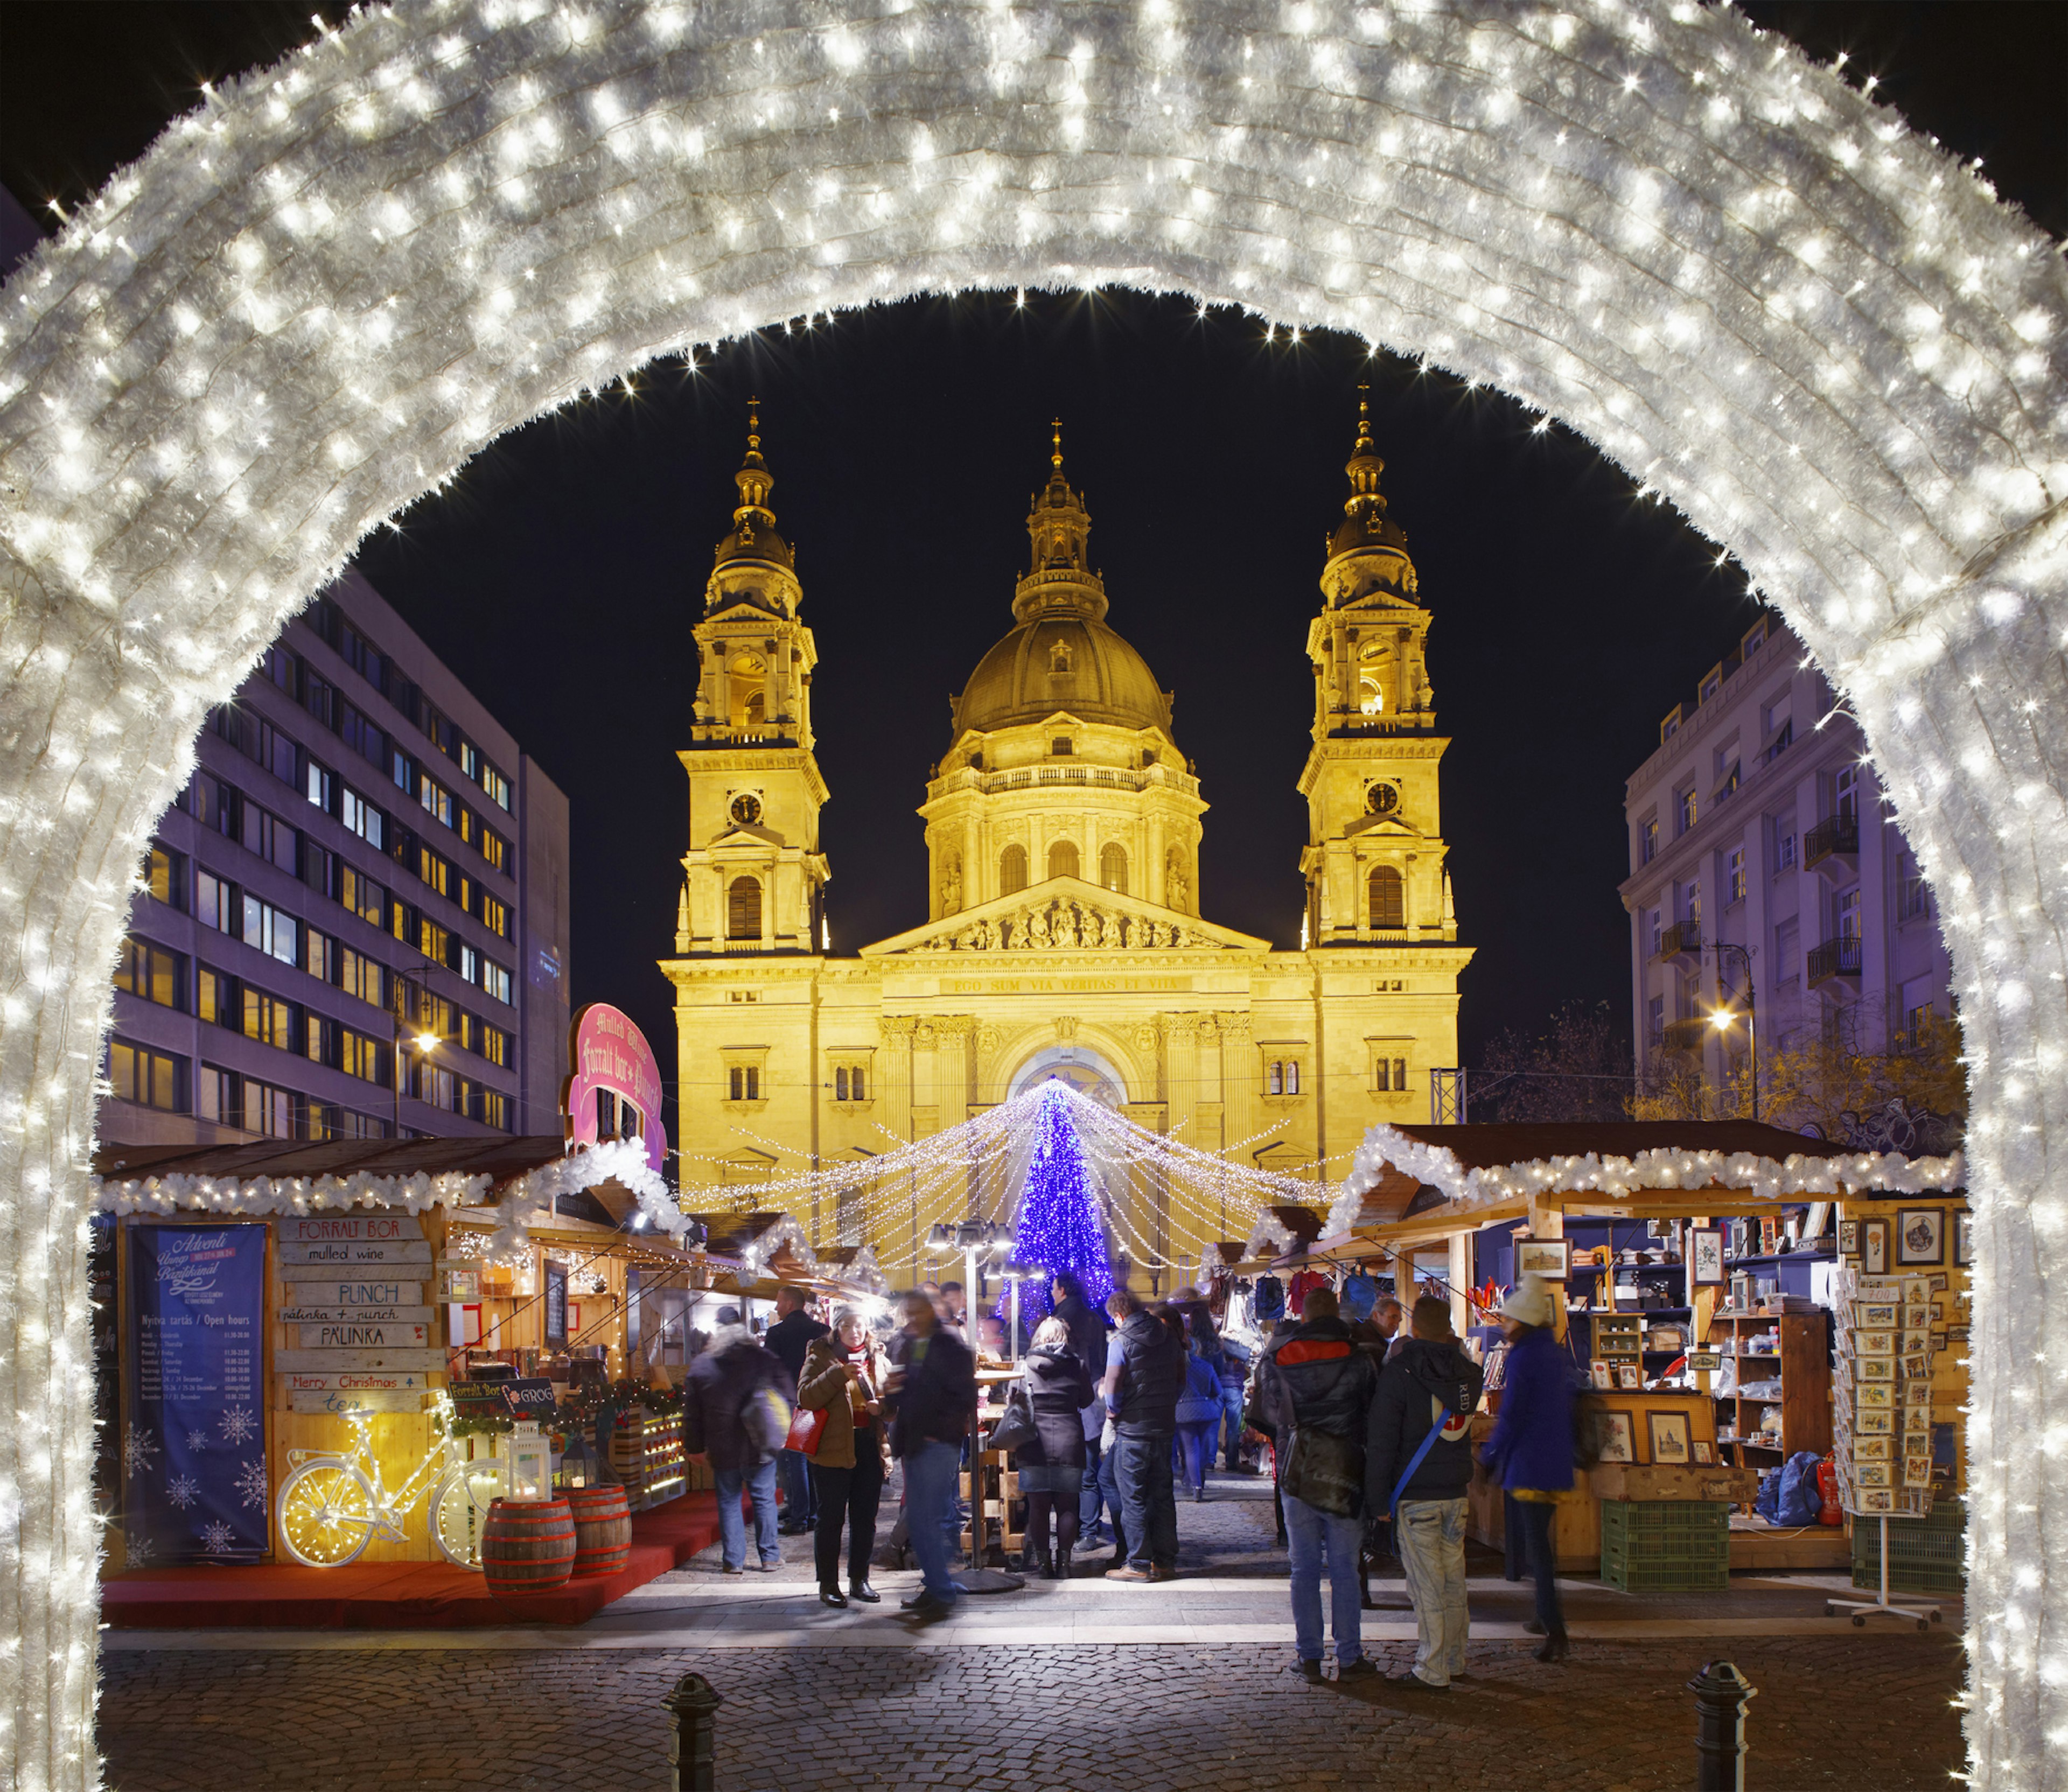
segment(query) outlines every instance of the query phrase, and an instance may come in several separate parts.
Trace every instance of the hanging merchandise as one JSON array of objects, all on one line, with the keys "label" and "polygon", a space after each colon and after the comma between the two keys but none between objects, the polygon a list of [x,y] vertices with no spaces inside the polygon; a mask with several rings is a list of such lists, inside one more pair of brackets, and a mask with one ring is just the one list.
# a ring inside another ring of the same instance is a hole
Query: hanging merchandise
[{"label": "hanging merchandise", "polygon": [[1299,1318],[1302,1312],[1305,1297],[1310,1291],[1330,1287],[1330,1278],[1325,1273],[1313,1270],[1302,1270],[1293,1275],[1287,1296],[1288,1310],[1295,1319]]},{"label": "hanging merchandise", "polygon": [[1266,1275],[1257,1278],[1252,1289],[1251,1297],[1253,1319],[1260,1327],[1271,1324],[1284,1315],[1286,1309],[1286,1294],[1284,1285],[1276,1276]]},{"label": "hanging merchandise", "polygon": [[1346,1277],[1339,1294],[1341,1317],[1350,1324],[1360,1323],[1370,1318],[1376,1306],[1378,1292],[1376,1282],[1363,1271],[1356,1271]]}]

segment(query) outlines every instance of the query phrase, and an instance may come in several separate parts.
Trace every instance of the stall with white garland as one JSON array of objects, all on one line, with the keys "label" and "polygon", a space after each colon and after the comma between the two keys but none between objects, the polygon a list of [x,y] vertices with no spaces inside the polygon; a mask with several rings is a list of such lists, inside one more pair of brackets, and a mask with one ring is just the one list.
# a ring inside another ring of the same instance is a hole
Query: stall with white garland
[{"label": "stall with white garland", "polygon": [[1883,784],[1944,906],[1974,1090],[1969,1151],[1976,1252],[1969,1774],[1984,1790],[2044,1782],[2068,1687],[2047,1652],[2068,1556],[2062,1489],[2039,1449],[2068,1396],[2068,1316],[2046,1294],[2067,1249],[2065,783],[2054,751],[2068,706],[2059,611],[2068,583],[2067,278],[2045,236],[1899,116],[1728,9],[1679,0],[1586,0],[1564,11],[1470,6],[955,6],[779,20],[756,0],[642,7],[425,2],[364,10],[270,69],[210,93],[9,281],[0,314],[0,662],[9,668],[0,737],[0,1305],[16,1315],[0,1387],[22,1422],[0,1433],[0,1494],[22,1517],[3,1749],[26,1792],[94,1784],[93,1404],[83,1229],[105,994],[134,873],[156,819],[189,776],[201,720],[364,534],[447,481],[487,441],[631,370],[777,321],[931,291],[1125,282],[1357,334],[1504,392],[1585,435],[1739,558],[1754,588],[1779,604],[1862,721]]},{"label": "stall with white garland", "polygon": [[[559,1139],[485,1138],[106,1149],[97,1158],[100,1252],[113,1309],[97,1340],[111,1424],[100,1494],[112,1514],[108,1572],[199,1561],[475,1561],[486,1506],[521,1478],[542,1489],[600,1479],[602,1465],[564,1412],[621,1380],[631,1358],[637,1278],[687,1274],[694,1261],[658,1228],[630,1233],[622,1221],[671,1202],[636,1143],[568,1150]],[[452,1392],[480,1377],[519,1378],[537,1396],[529,1428],[476,1429]]]}]

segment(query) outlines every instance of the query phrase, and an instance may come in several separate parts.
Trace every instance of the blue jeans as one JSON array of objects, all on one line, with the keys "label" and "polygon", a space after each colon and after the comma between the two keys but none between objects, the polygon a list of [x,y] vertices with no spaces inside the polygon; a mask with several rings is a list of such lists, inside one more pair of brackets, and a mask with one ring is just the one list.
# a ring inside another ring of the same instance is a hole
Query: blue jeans
[{"label": "blue jeans", "polygon": [[1188,1488],[1203,1489],[1207,1471],[1211,1465],[1213,1455],[1213,1435],[1217,1425],[1211,1424],[1179,1424],[1176,1441],[1182,1461],[1183,1471]]},{"label": "blue jeans", "polygon": [[816,1489],[810,1472],[811,1459],[800,1451],[785,1450],[778,1457],[780,1481],[784,1495],[784,1519],[792,1529],[808,1530],[816,1525],[817,1506]]},{"label": "blue jeans", "polygon": [[1117,1436],[1113,1453],[1122,1512],[1129,1545],[1128,1565],[1138,1570],[1174,1569],[1179,1552],[1171,1462],[1173,1441],[1168,1433],[1134,1437],[1123,1433]]},{"label": "blue jeans", "polygon": [[765,1565],[780,1561],[776,1499],[776,1460],[773,1457],[756,1467],[743,1470],[714,1469],[721,1534],[722,1561],[727,1568],[744,1567],[746,1546],[745,1524],[742,1507],[743,1491],[751,1495],[754,1514],[756,1543],[759,1561]]},{"label": "blue jeans", "polygon": [[1464,1538],[1468,1501],[1461,1497],[1454,1499],[1402,1501],[1397,1510],[1396,1541],[1408,1591],[1418,1618],[1418,1645],[1413,1672],[1427,1684],[1443,1687],[1464,1668],[1464,1650],[1469,1631]]},{"label": "blue jeans", "polygon": [[903,1459],[907,1534],[911,1550],[919,1563],[926,1595],[943,1602],[953,1601],[959,1591],[951,1577],[949,1535],[941,1520],[956,1497],[960,1449],[955,1443],[926,1441]]},{"label": "blue jeans", "polygon": [[1099,1489],[1113,1537],[1116,1554],[1124,1558],[1127,1554],[1126,1526],[1118,1478],[1118,1470],[1121,1452],[1117,1439],[1113,1448],[1104,1452],[1099,1467]]},{"label": "blue jeans", "polygon": [[1518,1500],[1510,1493],[1504,1501],[1511,1510],[1519,1513],[1521,1529],[1527,1541],[1529,1564],[1535,1580],[1537,1619],[1544,1625],[1548,1638],[1563,1639],[1566,1634],[1557,1578],[1555,1552],[1556,1506],[1551,1502]]},{"label": "blue jeans", "polygon": [[1338,1663],[1353,1662],[1362,1655],[1359,1556],[1362,1520],[1324,1514],[1288,1493],[1282,1500],[1289,1542],[1292,1600],[1298,1657],[1304,1661],[1321,1661],[1324,1653],[1320,1583],[1325,1561],[1331,1587],[1331,1615]]},{"label": "blue jeans", "polygon": [[1096,1533],[1105,1503],[1101,1480],[1101,1439],[1095,1435],[1085,1441],[1085,1462],[1079,1501],[1080,1536],[1089,1545]]},{"label": "blue jeans", "polygon": [[1225,1470],[1235,1472],[1242,1446],[1243,1388],[1240,1383],[1224,1383],[1222,1390],[1223,1420],[1225,1428],[1222,1436],[1223,1461]]}]

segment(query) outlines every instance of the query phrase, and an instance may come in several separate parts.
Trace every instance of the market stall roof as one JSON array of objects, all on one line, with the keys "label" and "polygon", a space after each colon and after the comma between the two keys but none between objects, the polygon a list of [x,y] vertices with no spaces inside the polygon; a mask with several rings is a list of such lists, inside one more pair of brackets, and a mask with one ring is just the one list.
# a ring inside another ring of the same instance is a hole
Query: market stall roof
[{"label": "market stall roof", "polygon": [[739,1264],[755,1275],[773,1266],[790,1268],[793,1279],[816,1270],[819,1261],[801,1225],[790,1214],[776,1211],[759,1211],[752,1213],[698,1213],[685,1216],[692,1224],[701,1223],[706,1229],[706,1250],[711,1258]]},{"label": "market stall roof", "polygon": [[1723,1212],[1741,1213],[1872,1191],[1912,1192],[1958,1186],[1965,1176],[1961,1156],[1910,1158],[1895,1152],[1870,1152],[1759,1123],[1735,1120],[1379,1127],[1370,1129],[1313,1255],[1331,1258],[1370,1255],[1527,1214],[1533,1207],[1659,1217]]},{"label": "market stall roof", "polygon": [[816,1252],[817,1274],[810,1279],[832,1291],[851,1290],[881,1297],[890,1293],[890,1284],[872,1248],[865,1244],[820,1248]]},{"label": "market stall roof", "polygon": [[579,1220],[614,1227],[644,1205],[659,1228],[675,1221],[673,1200],[636,1144],[617,1141],[570,1150],[560,1136],[491,1135],[396,1140],[266,1141],[195,1147],[104,1146],[94,1158],[99,1209],[116,1213],[307,1214],[364,1205],[395,1206],[414,1213],[436,1204],[478,1223],[489,1217],[511,1244],[535,1221],[564,1225]]}]

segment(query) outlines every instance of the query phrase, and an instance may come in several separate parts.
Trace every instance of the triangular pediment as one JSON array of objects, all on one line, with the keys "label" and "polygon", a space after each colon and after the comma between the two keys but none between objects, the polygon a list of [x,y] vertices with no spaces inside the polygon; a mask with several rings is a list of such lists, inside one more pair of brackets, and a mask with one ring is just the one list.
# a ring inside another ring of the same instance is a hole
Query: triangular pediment
[{"label": "triangular pediment", "polygon": [[1419,841],[1427,837],[1419,830],[1406,823],[1396,814],[1382,816],[1366,816],[1345,830],[1346,836],[1373,836]]},{"label": "triangular pediment", "polygon": [[951,951],[979,956],[1044,952],[1109,954],[1158,950],[1269,952],[1271,943],[1135,897],[1097,888],[1077,877],[1057,877],[861,949],[862,957]]},{"label": "triangular pediment", "polygon": [[728,847],[775,847],[780,849],[784,844],[781,835],[764,827],[733,822],[709,843],[706,851],[715,851]]}]

